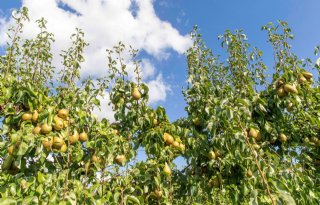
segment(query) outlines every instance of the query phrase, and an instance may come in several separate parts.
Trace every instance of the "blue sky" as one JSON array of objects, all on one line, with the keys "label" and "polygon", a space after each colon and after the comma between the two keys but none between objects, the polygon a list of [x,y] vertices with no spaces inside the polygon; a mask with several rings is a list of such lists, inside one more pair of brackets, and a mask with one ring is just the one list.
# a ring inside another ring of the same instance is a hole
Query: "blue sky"
[{"label": "blue sky", "polygon": [[[271,65],[271,50],[266,41],[266,33],[260,30],[261,26],[269,22],[275,22],[279,19],[288,21],[295,35],[295,40],[292,42],[294,51],[302,58],[309,57],[313,57],[313,48],[320,43],[320,1],[316,0],[310,0],[302,2],[297,0],[285,1],[278,1],[274,0],[264,1],[242,0],[244,1],[230,0],[219,1],[215,0],[203,0],[199,1],[189,0],[157,0],[152,2],[156,15],[163,21],[167,21],[182,35],[187,35],[192,29],[194,25],[198,25],[205,41],[213,49],[215,53],[224,54],[216,37],[227,29],[233,30],[238,29],[243,29],[247,35],[250,43],[264,51],[264,58],[267,65]],[[169,47],[167,50],[169,57],[165,59],[158,59],[146,52],[142,52],[142,57],[148,59],[153,65],[157,72],[161,72],[163,78],[166,83],[170,85],[171,91],[165,91],[168,93],[165,98],[155,102],[152,106],[163,105],[167,110],[169,117],[173,120],[186,115],[184,109],[185,105],[181,92],[181,88],[185,86],[186,70],[185,56]],[[0,15],[7,18],[13,8],[19,8],[21,5],[21,1],[15,0],[1,0],[0,7]]]},{"label": "blue sky", "polygon": [[[205,41],[209,47],[213,49],[215,53],[224,54],[216,37],[227,29],[233,30],[238,29],[244,29],[251,44],[261,49],[264,53],[264,59],[267,65],[272,65],[272,51],[269,44],[265,41],[267,37],[266,32],[261,32],[261,26],[269,22],[276,22],[278,19],[288,21],[293,31],[295,38],[292,43],[294,51],[302,58],[310,57],[316,59],[313,55],[314,47],[320,44],[320,1],[316,0],[304,1],[293,0],[287,1],[272,0],[264,1],[244,0],[240,1],[234,0],[203,0],[199,1],[183,0],[170,1],[166,1],[168,6],[164,8],[156,4],[156,11],[161,18],[169,21],[182,32],[186,33],[191,30],[193,25],[198,25]],[[176,57],[171,63],[185,67],[184,58],[178,58],[179,64]],[[170,113],[174,113],[179,106],[174,105],[174,109],[167,108]],[[185,78],[185,74],[176,77],[182,83]],[[181,96],[176,95],[174,100],[178,102]],[[177,22],[177,18],[182,18],[182,23]],[[170,71],[176,73],[175,69]],[[166,62],[166,66],[169,66]]]}]

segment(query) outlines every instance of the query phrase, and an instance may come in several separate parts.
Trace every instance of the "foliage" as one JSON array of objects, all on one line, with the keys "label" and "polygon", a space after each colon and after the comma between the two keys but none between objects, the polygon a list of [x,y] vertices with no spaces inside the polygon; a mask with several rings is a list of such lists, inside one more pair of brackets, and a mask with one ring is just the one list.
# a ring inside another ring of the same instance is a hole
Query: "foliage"
[{"label": "foliage", "polygon": [[[186,53],[188,66],[188,86],[183,92],[187,105],[186,110],[189,116],[170,123],[163,107],[152,109],[148,104],[148,87],[140,78],[140,63],[137,59],[137,51],[120,43],[112,49],[107,51],[108,75],[98,78],[81,79],[80,72],[84,48],[89,45],[84,41],[84,33],[79,29],[71,36],[72,46],[61,54],[63,68],[58,72],[52,65],[51,45],[54,40],[53,35],[47,31],[44,18],[37,21],[41,32],[33,39],[22,39],[23,24],[28,18],[28,9],[24,8],[13,15],[17,24],[8,31],[11,41],[4,56],[0,60],[0,116],[2,120],[0,150],[2,162],[0,180],[0,204],[190,204],[319,204],[320,190],[319,174],[320,168],[320,96],[319,79],[315,80],[310,71],[313,67],[319,72],[319,63],[314,66],[310,59],[300,60],[292,51],[289,42],[293,37],[287,23],[279,20],[278,25],[268,24],[262,27],[267,33],[274,52],[274,70],[268,70],[262,59],[262,51],[251,47],[242,31],[231,32],[227,31],[219,38],[228,55],[226,60],[222,61],[206,46],[196,28],[191,34],[194,44]],[[106,119],[99,119],[92,114],[94,107],[100,107],[100,98],[105,92],[109,94],[116,122],[111,123]],[[135,78],[131,77],[122,57],[130,54],[134,64]],[[188,163],[183,170],[178,170],[173,161],[178,156],[184,157]],[[143,147],[147,156],[147,161],[137,161],[137,153]],[[271,79],[266,75],[267,71],[273,75]]]}]

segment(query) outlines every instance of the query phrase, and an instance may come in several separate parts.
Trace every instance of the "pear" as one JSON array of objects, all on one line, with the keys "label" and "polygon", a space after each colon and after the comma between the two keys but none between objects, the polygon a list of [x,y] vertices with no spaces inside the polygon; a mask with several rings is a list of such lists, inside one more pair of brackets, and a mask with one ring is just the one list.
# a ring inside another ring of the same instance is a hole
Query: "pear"
[{"label": "pear", "polygon": [[32,120],[32,114],[30,113],[24,113],[21,117],[22,120],[24,121],[28,121]]},{"label": "pear", "polygon": [[59,136],[55,136],[53,139],[53,147],[57,149],[59,149],[65,144],[64,140],[60,137]]},{"label": "pear", "polygon": [[214,151],[210,151],[208,154],[208,158],[211,160],[215,160],[216,159],[216,155]]},{"label": "pear", "polygon": [[122,165],[125,163],[126,159],[125,155],[120,155],[116,156],[115,160],[117,164]]},{"label": "pear", "polygon": [[32,122],[36,123],[38,120],[39,115],[37,111],[36,109],[32,115]]},{"label": "pear", "polygon": [[155,192],[154,192],[156,197],[159,199],[162,198],[162,191],[160,190],[155,190]]},{"label": "pear", "polygon": [[179,142],[175,141],[172,143],[172,146],[175,148],[179,148],[180,144],[179,146]]},{"label": "pear", "polygon": [[170,176],[172,174],[172,170],[171,169],[167,163],[165,163],[163,170],[164,174],[168,176]]},{"label": "pear", "polygon": [[307,79],[303,76],[299,76],[298,81],[300,84],[303,84],[307,82]]},{"label": "pear", "polygon": [[284,89],[287,93],[298,94],[298,91],[294,85],[286,84],[284,85]]},{"label": "pear", "polygon": [[302,75],[308,80],[310,80],[313,76],[313,74],[309,72],[302,72]]},{"label": "pear", "polygon": [[79,140],[79,135],[77,131],[78,130],[74,130],[74,133],[71,135],[70,135],[68,139],[70,144],[72,145],[78,142]]},{"label": "pear", "polygon": [[185,145],[183,143],[179,143],[179,147],[181,151],[184,151],[185,149]]},{"label": "pear", "polygon": [[41,127],[40,126],[36,126],[33,130],[32,133],[35,134],[40,134],[41,130]]},{"label": "pear", "polygon": [[173,144],[174,140],[174,139],[170,134],[166,133],[164,133],[163,138],[166,144],[169,145]]},{"label": "pear", "polygon": [[65,153],[67,150],[67,145],[65,144],[63,144],[60,149],[61,152]]},{"label": "pear", "polygon": [[58,117],[63,118],[61,119],[67,120],[69,113],[70,112],[66,109],[60,109],[58,112]]},{"label": "pear", "polygon": [[258,136],[259,131],[255,130],[257,129],[251,128],[250,129],[248,133],[248,136],[253,138],[257,138]]},{"label": "pear", "polygon": [[51,126],[46,123],[44,123],[43,125],[42,123],[41,129],[41,133],[46,134],[50,133],[52,130],[52,126]]},{"label": "pear", "polygon": [[79,140],[82,142],[84,142],[88,140],[88,136],[86,132],[82,132],[79,136]]},{"label": "pear", "polygon": [[94,163],[101,163],[102,162],[101,158],[95,155],[93,155],[91,159]]},{"label": "pear", "polygon": [[54,129],[58,131],[62,129],[64,126],[64,121],[60,118],[56,118],[55,120]]},{"label": "pear", "polygon": [[280,98],[287,96],[286,95],[286,93],[282,85],[281,87],[277,89],[277,93]]},{"label": "pear", "polygon": [[46,138],[45,137],[42,141],[42,144],[45,149],[48,150],[50,149],[53,143],[53,139],[50,137]]},{"label": "pear", "polygon": [[139,100],[141,98],[141,94],[137,87],[134,87],[131,94],[134,100]]},{"label": "pear", "polygon": [[279,141],[282,142],[282,143],[287,141],[287,136],[285,134],[281,133],[279,136]]}]

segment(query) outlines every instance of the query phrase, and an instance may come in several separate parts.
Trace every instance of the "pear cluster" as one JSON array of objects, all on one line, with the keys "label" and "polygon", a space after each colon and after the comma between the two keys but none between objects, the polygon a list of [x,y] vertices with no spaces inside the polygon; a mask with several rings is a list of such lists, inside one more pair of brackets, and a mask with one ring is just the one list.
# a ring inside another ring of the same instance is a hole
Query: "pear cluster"
[{"label": "pear cluster", "polygon": [[176,149],[180,149],[178,150],[184,151],[185,149],[185,145],[181,142],[182,141],[178,139],[174,139],[173,136],[167,133],[165,133],[163,134],[163,138],[164,140],[166,145],[174,147]]}]

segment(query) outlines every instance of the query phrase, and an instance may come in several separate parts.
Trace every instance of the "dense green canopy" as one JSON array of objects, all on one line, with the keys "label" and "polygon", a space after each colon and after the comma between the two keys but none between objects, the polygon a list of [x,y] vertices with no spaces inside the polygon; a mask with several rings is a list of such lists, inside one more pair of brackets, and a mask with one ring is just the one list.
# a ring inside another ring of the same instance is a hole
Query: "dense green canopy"
[{"label": "dense green canopy", "polygon": [[[41,31],[34,39],[22,39],[23,25],[28,19],[27,8],[23,9],[14,16],[16,23],[8,32],[11,42],[7,47],[6,55],[0,57],[0,118],[2,122],[0,144],[0,155],[2,162],[0,180],[0,204],[289,204],[318,204],[320,196],[319,180],[320,164],[320,100],[319,75],[320,65],[315,64],[309,59],[300,60],[291,50],[290,41],[293,37],[287,23],[279,21],[277,25],[268,24],[261,29],[267,32],[274,54],[274,67],[268,69],[262,59],[262,51],[250,46],[243,31],[226,32],[219,38],[228,57],[223,61],[205,45],[196,29],[192,32],[193,46],[186,52],[188,68],[188,87],[182,91],[186,100],[188,117],[170,123],[163,107],[152,109],[148,104],[148,87],[141,79],[137,51],[120,43],[106,52],[108,75],[98,78],[88,78],[84,80],[80,77],[81,64],[84,60],[83,51],[87,45],[82,31],[78,28],[71,38],[72,46],[62,53],[63,62],[59,71],[52,66],[51,44],[54,36],[46,30],[46,22],[43,18],[37,22]],[[100,97],[105,91],[109,94],[116,122],[111,123],[106,119],[99,119],[92,114],[93,109],[100,106]],[[123,58],[130,53],[134,66],[135,80],[128,76],[128,68]],[[187,164],[184,169],[178,170],[172,160],[179,156],[185,157]],[[137,161],[137,153],[143,147],[147,156],[147,161]]]}]

